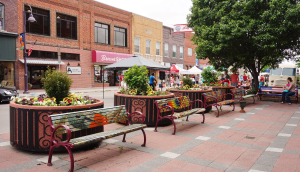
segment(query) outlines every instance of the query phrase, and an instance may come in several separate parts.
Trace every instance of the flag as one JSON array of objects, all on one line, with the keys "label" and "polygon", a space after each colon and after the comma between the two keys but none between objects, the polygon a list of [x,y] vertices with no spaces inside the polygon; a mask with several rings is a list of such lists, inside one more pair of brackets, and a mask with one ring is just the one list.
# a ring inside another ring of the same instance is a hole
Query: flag
[{"label": "flag", "polygon": [[24,49],[24,33],[20,33],[20,42],[21,46],[20,49]]},{"label": "flag", "polygon": [[31,55],[33,47],[35,44],[37,40],[36,40],[32,46],[31,47],[29,51],[28,50],[28,55],[27,56],[29,57]]}]

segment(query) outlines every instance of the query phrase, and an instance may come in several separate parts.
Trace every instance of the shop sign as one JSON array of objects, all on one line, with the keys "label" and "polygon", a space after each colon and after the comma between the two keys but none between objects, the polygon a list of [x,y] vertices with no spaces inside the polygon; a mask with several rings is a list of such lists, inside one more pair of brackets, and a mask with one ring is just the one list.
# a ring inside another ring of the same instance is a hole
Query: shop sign
[{"label": "shop sign", "polygon": [[109,52],[99,51],[93,50],[92,53],[92,62],[109,63],[115,63],[122,60],[126,59],[133,56],[132,54],[127,54],[119,53]]},{"label": "shop sign", "polygon": [[193,30],[186,25],[188,24],[177,24],[175,25],[174,26],[174,33],[182,33],[189,32],[193,32]]},{"label": "shop sign", "polygon": [[67,67],[67,74],[71,75],[74,74],[79,74],[80,76],[81,72],[81,67]]}]

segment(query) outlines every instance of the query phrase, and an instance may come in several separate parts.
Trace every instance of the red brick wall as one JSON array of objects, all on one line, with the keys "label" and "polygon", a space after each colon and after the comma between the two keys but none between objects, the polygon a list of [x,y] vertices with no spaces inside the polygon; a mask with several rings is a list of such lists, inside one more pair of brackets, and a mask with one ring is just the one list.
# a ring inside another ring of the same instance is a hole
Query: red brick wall
[{"label": "red brick wall", "polygon": [[5,8],[4,10],[5,14],[5,30],[9,32],[13,32],[16,33],[18,32],[17,19],[18,14],[17,11],[17,0],[0,0],[0,3],[4,4]]},{"label": "red brick wall", "polygon": [[[192,33],[185,33],[185,48],[184,55],[185,53],[184,58],[185,56],[184,61],[184,69],[189,69],[195,65],[196,64],[195,49],[198,46],[194,45],[193,46],[193,41],[191,40],[194,34]],[[192,48],[193,52],[192,51],[192,56],[188,56],[188,48]]]},{"label": "red brick wall", "polygon": [[[28,33],[26,36],[27,49],[29,49],[34,41],[37,40],[37,45],[35,45],[34,50],[49,51],[57,52],[57,48],[61,46],[61,52],[66,53],[76,53],[80,54],[80,61],[63,61],[65,65],[61,65],[61,70],[66,70],[66,65],[69,62],[71,66],[78,66],[79,62],[82,70],[82,75],[69,75],[73,80],[72,88],[94,87],[94,67],[91,63],[91,50],[95,50],[108,51],[122,53],[131,53],[131,21],[132,13],[122,10],[91,0],[18,0],[18,30],[14,32],[23,33],[22,11],[24,8],[24,4],[50,11],[50,36],[42,36]],[[56,13],[60,13],[72,16],[77,17],[77,40],[73,40],[56,37]],[[94,22],[102,22],[110,25],[111,31],[110,41],[111,45],[109,45],[94,43]],[[113,30],[114,26],[122,27],[127,29],[127,47],[122,47],[114,46],[114,37]],[[19,70],[16,74],[17,80],[19,80],[19,84],[15,85],[20,89],[24,89],[24,65],[17,61],[16,66]],[[17,59],[23,59],[23,55],[22,51],[18,50],[18,55]],[[18,42],[17,47],[19,49],[20,45]]]}]

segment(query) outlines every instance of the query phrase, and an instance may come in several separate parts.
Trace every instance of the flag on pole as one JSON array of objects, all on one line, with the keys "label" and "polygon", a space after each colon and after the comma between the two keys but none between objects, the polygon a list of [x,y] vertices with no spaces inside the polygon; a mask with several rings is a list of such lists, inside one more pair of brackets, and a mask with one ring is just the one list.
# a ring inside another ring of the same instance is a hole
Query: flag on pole
[{"label": "flag on pole", "polygon": [[33,47],[35,44],[37,40],[36,40],[32,46],[31,47],[29,51],[28,50],[28,55],[27,56],[29,57],[31,55]]},{"label": "flag on pole", "polygon": [[20,33],[20,42],[21,46],[20,49],[24,49],[24,33]]}]

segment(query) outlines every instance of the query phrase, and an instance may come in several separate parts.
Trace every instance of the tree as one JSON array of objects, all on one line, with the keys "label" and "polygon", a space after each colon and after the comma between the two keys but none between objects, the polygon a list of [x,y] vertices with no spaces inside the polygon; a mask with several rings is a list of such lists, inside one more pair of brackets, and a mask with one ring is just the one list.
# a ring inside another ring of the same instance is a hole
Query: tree
[{"label": "tree", "polygon": [[192,39],[197,46],[196,51],[198,59],[209,59],[209,63],[213,65],[217,70],[231,66],[238,68],[242,67],[248,70],[254,78],[256,89],[258,89],[258,76],[261,70],[266,66],[275,67],[285,59],[295,59],[299,52],[300,25],[298,21],[300,17],[300,5],[294,0],[205,0],[193,0],[193,6],[191,9],[191,14],[187,17],[189,25],[194,30],[195,34]]},{"label": "tree", "polygon": [[208,68],[203,69],[201,74],[204,80],[206,80],[203,82],[208,83],[213,83],[217,82],[217,72],[210,67],[206,67]]}]

